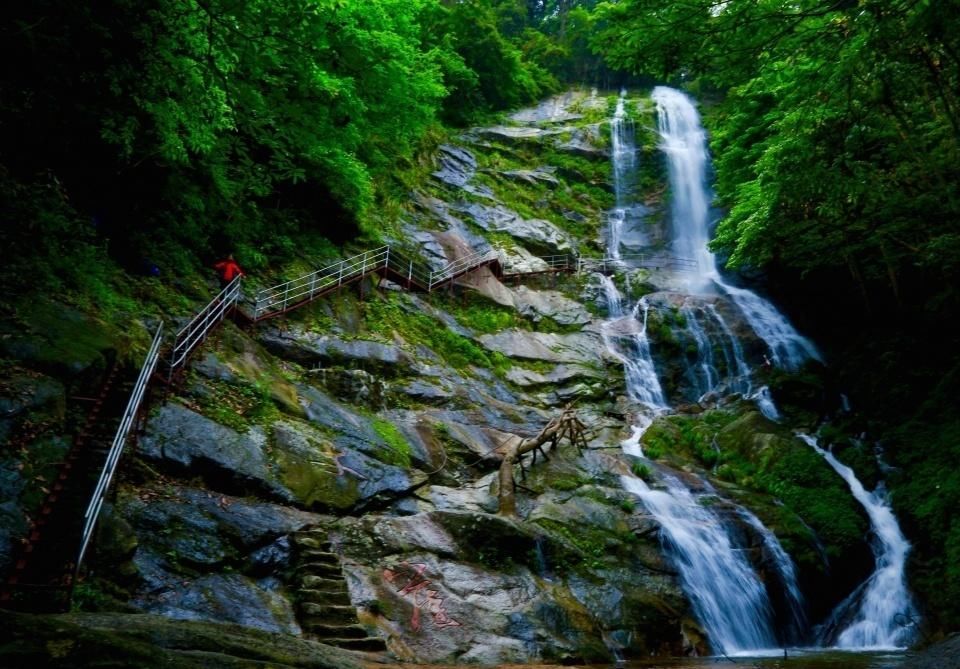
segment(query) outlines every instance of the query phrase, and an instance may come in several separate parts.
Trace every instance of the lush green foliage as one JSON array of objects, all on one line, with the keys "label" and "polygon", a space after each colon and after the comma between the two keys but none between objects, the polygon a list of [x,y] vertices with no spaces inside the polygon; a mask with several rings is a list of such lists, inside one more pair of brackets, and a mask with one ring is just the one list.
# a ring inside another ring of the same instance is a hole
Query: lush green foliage
[{"label": "lush green foliage", "polygon": [[715,4],[712,0],[672,2],[630,0],[602,7],[605,24],[596,41],[613,64],[667,77],[683,73],[698,75],[701,87],[716,86],[727,95],[710,117],[717,171],[717,195],[730,212],[720,224],[715,246],[731,253],[731,263],[760,265],[773,262],[803,271],[841,268],[863,285],[883,281],[895,294],[903,291],[903,277],[921,267],[940,277],[954,277],[960,265],[960,97],[960,36],[960,11],[948,3],[870,0],[851,4],[820,1]]},{"label": "lush green foliage", "polygon": [[414,306],[406,302],[407,296],[392,294],[381,299],[368,301],[364,305],[364,316],[366,328],[370,332],[392,337],[399,333],[411,343],[421,343],[437,354],[450,365],[457,368],[466,368],[470,365],[502,372],[509,365],[508,361],[502,354],[487,351],[466,337],[450,329],[442,322],[417,310]]},{"label": "lush green foliage", "polygon": [[568,13],[583,3],[546,4],[487,0],[451,3],[434,0],[153,0],[71,4],[41,1],[7,4],[0,12],[0,47],[7,62],[23,64],[0,73],[0,241],[11,259],[1,270],[3,282],[16,284],[38,275],[49,287],[85,290],[111,279],[105,251],[130,271],[181,274],[231,249],[253,270],[306,251],[305,242],[322,236],[341,244],[362,232],[375,238],[388,229],[394,168],[437,140],[438,117],[461,124],[481,114],[529,102],[559,86],[546,65],[561,70]]},{"label": "lush green foliage", "polygon": [[825,545],[828,554],[834,558],[843,555],[862,540],[867,524],[845,485],[819,455],[796,440],[757,435],[759,429],[764,427],[757,414],[742,416],[726,411],[711,411],[697,416],[672,416],[656,421],[643,437],[644,451],[649,458],[680,458],[680,462],[693,460],[714,469],[718,477],[749,489],[774,496],[815,530]]}]

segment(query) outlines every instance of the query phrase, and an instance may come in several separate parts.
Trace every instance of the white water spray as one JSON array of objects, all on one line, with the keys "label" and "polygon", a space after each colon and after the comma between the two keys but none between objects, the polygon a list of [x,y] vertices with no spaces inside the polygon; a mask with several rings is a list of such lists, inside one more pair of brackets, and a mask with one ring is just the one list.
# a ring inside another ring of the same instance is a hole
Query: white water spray
[{"label": "white water spray", "polygon": [[738,514],[762,537],[764,548],[772,561],[782,586],[790,619],[786,622],[792,627],[794,640],[799,640],[808,627],[804,598],[798,584],[795,565],[793,561],[783,548],[776,536],[751,512],[744,508],[738,507]]},{"label": "white water spray", "polygon": [[[675,564],[695,614],[705,630],[714,651],[728,655],[750,653],[777,647],[773,610],[765,587],[758,577],[743,550],[733,545],[722,518],[699,502],[696,496],[678,479],[666,478],[667,490],[653,490],[640,478],[623,476],[624,487],[638,496],[661,526],[661,536]],[[645,411],[633,417],[632,436],[621,443],[624,453],[643,458],[640,441],[654,416],[668,408],[652,359],[647,334],[648,303],[645,298],[636,302],[627,317],[624,313],[624,300],[610,277],[599,275],[609,317],[601,330],[606,347],[624,366],[628,396],[642,405]],[[698,223],[679,235],[690,247],[676,249],[681,256],[700,258],[700,266],[711,270],[700,282],[706,285],[718,278],[713,258],[706,247],[708,197],[704,181],[706,157],[705,141],[700,137],[698,159],[691,164],[684,161],[684,174],[677,178],[671,159],[671,174],[674,190],[675,219]],[[739,342],[719,313],[711,306],[701,312],[703,321],[690,309],[684,313],[697,348],[698,360],[695,385],[706,393],[721,381],[706,323],[724,342],[721,349],[731,386],[740,385],[745,395],[750,392],[750,373]],[[632,130],[625,121],[625,93],[621,93],[612,125],[614,182],[617,206],[610,218],[608,255],[619,259],[624,220],[630,204],[628,184],[637,166]],[[787,600],[800,606],[794,618],[802,629],[800,600],[792,565],[773,535],[757,520],[785,587]]]},{"label": "white water spray", "polygon": [[636,148],[633,122],[627,117],[625,108],[626,92],[624,89],[620,94],[611,124],[612,159],[615,205],[608,215],[609,238],[606,246],[611,258],[616,260],[620,258],[620,249],[624,227],[627,223],[628,211],[631,204],[632,182],[636,173]]},{"label": "white water spray", "polygon": [[662,149],[668,158],[675,250],[678,255],[696,259],[699,268],[691,280],[691,288],[703,291],[715,285],[736,303],[753,330],[768,345],[773,363],[788,370],[796,370],[809,358],[821,360],[819,353],[810,341],[798,333],[773,304],[749,290],[731,285],[724,281],[717,268],[715,255],[709,250],[709,210],[711,195],[706,183],[707,152],[706,137],[696,108],[688,97],[675,89],[659,86],[654,89],[652,97],[657,106],[659,131]]},{"label": "white water spray", "polygon": [[732,655],[777,647],[773,627],[773,613],[765,589],[742,551],[735,549],[720,519],[699,503],[695,496],[677,479],[665,476],[666,490],[654,490],[638,477],[622,476],[624,488],[639,497],[647,509],[658,520],[665,544],[678,570],[682,584],[697,617],[707,633],[714,652]]},{"label": "white water spray", "polygon": [[800,434],[800,438],[817,451],[846,482],[855,498],[863,507],[870,519],[876,568],[868,580],[855,594],[860,595],[849,598],[839,606],[832,617],[836,620],[847,620],[853,606],[859,607],[835,639],[837,647],[852,649],[899,649],[909,646],[916,633],[913,621],[918,613],[906,584],[905,566],[910,547],[902,533],[881,486],[871,493],[867,491],[850,468],[837,460],[833,454],[820,447],[816,439],[810,435]]},{"label": "white water spray", "polygon": [[[627,394],[633,400],[643,404],[656,412],[667,408],[666,400],[655,369],[647,336],[647,318],[649,307],[645,299],[639,300],[628,315],[624,315],[622,305],[622,297],[611,278],[602,274],[597,274],[606,299],[609,318],[602,324],[601,333],[608,351],[623,364],[625,376]],[[642,321],[639,313],[642,308]]]}]

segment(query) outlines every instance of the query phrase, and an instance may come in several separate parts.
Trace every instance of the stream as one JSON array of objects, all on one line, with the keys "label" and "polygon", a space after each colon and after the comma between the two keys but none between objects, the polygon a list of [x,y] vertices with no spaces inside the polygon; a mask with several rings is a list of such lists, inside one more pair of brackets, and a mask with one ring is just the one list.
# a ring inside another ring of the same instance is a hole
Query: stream
[{"label": "stream", "polygon": [[[911,653],[891,652],[847,652],[835,650],[818,650],[798,649],[789,651],[785,659],[781,653],[774,657],[743,657],[735,658],[713,657],[689,658],[662,658],[647,660],[632,660],[624,663],[608,664],[578,665],[586,669],[689,669],[705,667],[740,669],[897,669],[910,657]],[[560,669],[561,665],[546,665],[508,664],[498,665],[499,669]],[[446,666],[430,665],[394,665],[399,669],[453,669],[453,665]],[[384,665],[375,665],[382,669],[392,669]]]}]

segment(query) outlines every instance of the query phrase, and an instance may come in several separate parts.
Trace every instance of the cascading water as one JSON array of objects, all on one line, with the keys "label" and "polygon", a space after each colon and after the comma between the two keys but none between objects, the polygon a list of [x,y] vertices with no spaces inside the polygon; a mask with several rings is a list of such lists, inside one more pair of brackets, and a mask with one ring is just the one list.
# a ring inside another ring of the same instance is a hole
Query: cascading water
[{"label": "cascading water", "polygon": [[686,329],[695,343],[697,351],[697,360],[695,364],[688,366],[688,375],[697,392],[697,396],[700,397],[706,394],[719,384],[720,374],[715,364],[713,348],[708,334],[704,325],[700,320],[697,311],[692,306],[685,304],[680,308],[680,312],[686,324]]},{"label": "cascading water", "polygon": [[625,107],[626,93],[624,89],[620,94],[611,124],[611,131],[613,178],[615,205],[608,215],[609,238],[606,246],[611,258],[619,259],[623,230],[626,224],[631,203],[632,181],[636,172],[636,148],[634,136],[634,123],[627,117]]},{"label": "cascading water", "polygon": [[[637,477],[623,476],[624,488],[638,496],[661,526],[661,536],[677,568],[685,592],[716,653],[739,654],[777,647],[773,609],[766,589],[741,548],[733,544],[724,519],[706,507],[678,478],[665,477],[666,490],[654,490]],[[637,301],[625,316],[624,299],[610,277],[598,274],[609,317],[601,329],[607,348],[624,366],[628,396],[646,409],[634,416],[633,435],[621,444],[625,453],[643,458],[639,442],[654,416],[669,408],[653,363],[647,333],[648,303],[645,297]],[[740,343],[712,303],[706,308],[682,310],[697,351],[695,381],[698,391],[708,392],[725,380],[731,389],[750,393],[750,372]],[[674,189],[674,219],[690,223],[689,232],[679,236],[688,246],[676,250],[682,256],[700,259],[700,267],[710,267],[701,284],[720,281],[712,255],[706,248],[708,196],[703,180],[706,158],[705,143],[701,137],[699,162],[684,162],[684,174],[678,176],[671,160],[671,179]],[[631,203],[629,185],[637,164],[632,128],[625,119],[625,94],[621,92],[612,125],[614,182],[617,207],[611,215],[607,255],[619,260],[623,226]],[[793,626],[798,635],[805,624],[793,566],[773,535],[747,511],[742,512],[759,526],[767,551],[771,553],[793,614]],[[716,348],[723,358],[724,376],[717,370]]]},{"label": "cascading water", "polygon": [[695,496],[677,478],[665,477],[666,490],[653,490],[639,478],[623,476],[624,488],[642,500],[646,508],[659,522],[663,539],[677,569],[685,592],[689,598],[694,611],[707,634],[714,652],[730,655],[777,647],[773,626],[773,612],[765,589],[742,551],[735,549],[720,519],[699,503]]},{"label": "cascading water", "polygon": [[780,583],[787,609],[788,620],[784,623],[790,633],[782,635],[793,642],[801,641],[808,626],[804,598],[798,584],[795,565],[774,534],[752,513],[740,506],[738,513],[742,519],[754,529],[762,537],[764,549],[773,563],[775,573]]},{"label": "cascading water", "polygon": [[[624,315],[622,307],[622,296],[611,278],[602,274],[598,274],[605,298],[609,317],[603,324],[601,331],[606,347],[624,366],[627,393],[629,397],[655,411],[665,409],[667,405],[653,362],[647,337],[647,324],[648,306],[645,300],[638,300],[628,317]],[[640,308],[643,312],[642,321],[638,319]]]},{"label": "cascading water", "polygon": [[867,581],[851,596],[840,605],[831,617],[832,621],[842,623],[842,630],[830,629],[837,626],[828,623],[824,641],[847,649],[894,649],[908,647],[917,633],[913,621],[917,612],[906,583],[905,564],[910,548],[885,497],[882,486],[873,492],[868,492],[857,478],[851,468],[838,461],[834,455],[820,447],[816,439],[810,435],[800,434],[800,438],[817,451],[846,482],[855,498],[862,505],[870,520],[873,537],[872,547],[875,555],[876,569]]},{"label": "cascading water", "polygon": [[786,318],[773,304],[749,290],[728,284],[719,273],[714,255],[707,246],[709,240],[708,217],[711,198],[706,179],[708,157],[705,133],[694,105],[686,95],[674,89],[658,86],[653,90],[652,97],[657,107],[659,133],[661,137],[661,147],[668,159],[668,169],[672,200],[671,210],[674,232],[674,247],[677,254],[697,260],[698,268],[690,281],[692,290],[708,290],[714,284],[736,304],[753,330],[768,345],[772,363],[790,370],[799,368],[808,358],[821,359],[814,345],[796,331]]},{"label": "cascading water", "polygon": [[746,362],[742,346],[714,305],[709,303],[702,306],[695,306],[689,300],[680,307],[679,312],[685,323],[683,334],[696,345],[696,358],[691,364],[688,358],[687,377],[696,392],[695,399],[699,399],[711,392],[722,387],[725,392],[734,392],[750,397],[752,392],[751,372]]}]

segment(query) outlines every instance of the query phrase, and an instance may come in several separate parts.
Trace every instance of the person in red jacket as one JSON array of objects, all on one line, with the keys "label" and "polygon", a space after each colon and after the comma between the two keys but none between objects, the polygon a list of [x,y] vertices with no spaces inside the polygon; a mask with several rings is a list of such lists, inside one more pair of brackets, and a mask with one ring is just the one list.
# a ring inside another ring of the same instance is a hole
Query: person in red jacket
[{"label": "person in red jacket", "polygon": [[217,271],[220,282],[221,290],[228,285],[238,276],[244,276],[244,273],[236,262],[232,253],[227,256],[227,258],[216,263],[213,267]]}]

